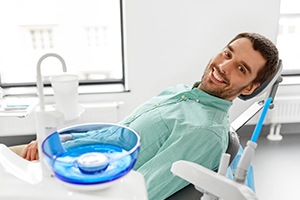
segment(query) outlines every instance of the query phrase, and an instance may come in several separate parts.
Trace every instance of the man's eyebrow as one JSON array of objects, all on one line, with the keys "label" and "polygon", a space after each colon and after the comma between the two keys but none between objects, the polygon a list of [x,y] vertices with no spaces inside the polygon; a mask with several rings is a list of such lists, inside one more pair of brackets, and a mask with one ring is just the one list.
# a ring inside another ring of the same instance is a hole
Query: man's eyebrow
[{"label": "man's eyebrow", "polygon": [[231,45],[228,45],[227,47],[230,51],[234,52],[234,50]]},{"label": "man's eyebrow", "polygon": [[[250,75],[252,72],[252,71],[249,65],[243,61],[241,61],[242,65],[246,68]],[[234,50],[232,46],[231,45],[227,45],[227,47],[230,51],[234,53]]]}]

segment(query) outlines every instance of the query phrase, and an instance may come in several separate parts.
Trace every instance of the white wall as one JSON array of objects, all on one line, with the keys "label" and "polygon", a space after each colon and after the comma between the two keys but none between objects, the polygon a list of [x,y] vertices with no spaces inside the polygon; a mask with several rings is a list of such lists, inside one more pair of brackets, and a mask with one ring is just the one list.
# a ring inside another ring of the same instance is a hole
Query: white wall
[{"label": "white wall", "polygon": [[[200,79],[203,71],[209,59],[225,46],[229,40],[233,38],[237,33],[245,31],[256,32],[260,33],[268,37],[275,42],[277,34],[280,0],[254,0],[250,1],[238,0],[225,1],[219,0],[202,1],[200,0],[125,0],[124,5],[125,9],[126,47],[128,75],[129,88],[131,91],[129,94],[92,96],[93,99],[122,99],[125,103],[122,109],[122,116],[129,114],[134,108],[166,87],[180,83],[191,84],[195,81]],[[237,99],[232,110],[232,119],[239,115],[248,105],[246,106]]]},{"label": "white wall", "polygon": [[[128,76],[129,93],[86,95],[81,96],[80,100],[86,102],[109,101],[117,101],[122,100],[124,104],[121,108],[121,118],[125,117],[137,106],[159,92],[166,87],[181,83],[192,85],[195,81],[200,79],[203,71],[209,59],[225,46],[237,33],[245,31],[258,32],[268,37],[275,42],[277,33],[277,26],[280,0],[254,0],[250,1],[240,0],[222,1],[224,0],[212,0],[208,1],[200,0],[124,0],[125,38],[126,64]],[[249,106],[242,105],[239,101],[235,101],[232,111],[232,119],[238,116],[243,109]]]}]

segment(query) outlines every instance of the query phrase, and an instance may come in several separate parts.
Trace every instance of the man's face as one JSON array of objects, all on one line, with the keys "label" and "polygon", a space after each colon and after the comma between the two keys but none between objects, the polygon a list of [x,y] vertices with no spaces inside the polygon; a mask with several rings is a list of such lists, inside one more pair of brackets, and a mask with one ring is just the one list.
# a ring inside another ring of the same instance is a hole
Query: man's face
[{"label": "man's face", "polygon": [[260,84],[252,84],[252,82],[256,77],[259,71],[266,63],[266,61],[259,52],[253,49],[251,41],[247,38],[239,38],[230,44],[226,47],[211,60],[206,68],[200,84],[198,88],[212,95],[228,100],[232,100],[241,94],[248,95],[252,93]]}]

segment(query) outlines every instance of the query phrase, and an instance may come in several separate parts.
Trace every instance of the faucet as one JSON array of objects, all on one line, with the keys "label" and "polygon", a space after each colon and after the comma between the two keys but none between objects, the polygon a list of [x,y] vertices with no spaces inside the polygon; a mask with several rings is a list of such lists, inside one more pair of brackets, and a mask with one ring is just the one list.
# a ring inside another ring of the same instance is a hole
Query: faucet
[{"label": "faucet", "polygon": [[[37,67],[37,85],[39,100],[39,106],[35,111],[35,117],[37,136],[38,143],[39,159],[43,160],[43,157],[41,145],[45,138],[51,133],[55,132],[57,127],[64,120],[63,115],[63,114],[52,108],[45,108],[44,91],[43,93],[44,86],[41,73],[41,64],[43,60],[49,57],[54,57],[58,58],[61,62],[62,64],[63,72],[66,72],[66,66],[65,62],[62,57],[54,53],[48,53],[44,55],[38,60]],[[45,165],[42,160],[41,164],[43,174],[47,176],[51,176],[51,173]]]},{"label": "faucet", "polygon": [[41,69],[41,64],[43,60],[49,57],[55,57],[59,59],[62,64],[63,73],[67,71],[65,62],[63,58],[57,54],[53,53],[48,53],[44,55],[38,60],[37,67],[37,87],[38,91],[39,101],[40,110],[44,110],[45,108],[44,92],[43,91],[44,85],[42,80]]}]

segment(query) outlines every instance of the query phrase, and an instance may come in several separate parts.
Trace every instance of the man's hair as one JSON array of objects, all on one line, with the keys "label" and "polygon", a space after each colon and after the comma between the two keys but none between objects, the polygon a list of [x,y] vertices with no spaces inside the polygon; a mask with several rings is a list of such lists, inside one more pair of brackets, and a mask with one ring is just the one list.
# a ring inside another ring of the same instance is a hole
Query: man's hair
[{"label": "man's hair", "polygon": [[262,35],[255,33],[248,33],[244,32],[246,33],[241,33],[234,37],[228,44],[228,45],[240,38],[248,38],[251,42],[254,49],[255,50],[259,52],[266,59],[266,63],[264,67],[259,70],[258,73],[257,77],[253,80],[253,83],[259,83],[261,84],[274,74],[276,71],[277,66],[279,61],[278,51],[275,45],[269,39]]}]

